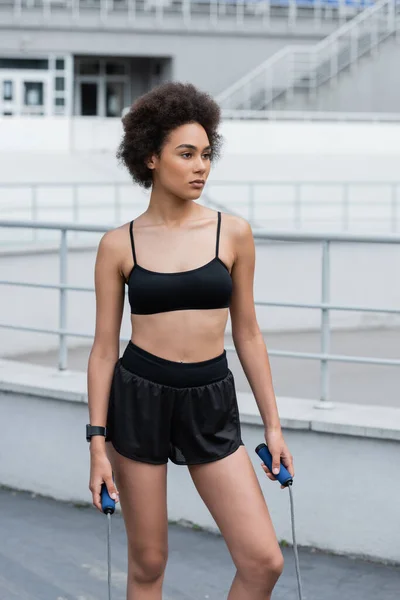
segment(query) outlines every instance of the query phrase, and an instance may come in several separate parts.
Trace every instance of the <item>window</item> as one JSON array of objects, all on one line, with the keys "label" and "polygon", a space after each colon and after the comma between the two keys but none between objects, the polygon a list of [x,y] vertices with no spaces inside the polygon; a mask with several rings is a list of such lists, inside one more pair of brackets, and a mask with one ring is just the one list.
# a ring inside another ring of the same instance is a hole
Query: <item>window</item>
[{"label": "window", "polygon": [[121,115],[124,104],[125,88],[125,84],[122,82],[108,82],[106,86],[106,117],[120,117]]},{"label": "window", "polygon": [[13,98],[13,82],[10,80],[7,80],[3,81],[3,100],[6,101],[11,101]]},{"label": "window", "polygon": [[25,106],[42,106],[44,102],[44,97],[43,82],[24,82],[24,102]]},{"label": "window", "polygon": [[64,91],[65,89],[65,78],[63,77],[56,77],[55,80],[55,90],[58,91]]},{"label": "window", "polygon": [[64,70],[65,66],[65,60],[63,59],[56,59],[55,64],[56,71],[57,70]]},{"label": "window", "polygon": [[79,66],[79,73],[82,75],[98,75],[100,72],[100,64],[98,60],[95,60],[91,61],[85,61],[80,63]]},{"label": "window", "polygon": [[4,58],[0,58],[0,68],[7,69],[21,69],[48,70],[48,59],[32,59]]},{"label": "window", "polygon": [[55,100],[55,106],[64,106],[65,104],[65,99],[62,97],[56,97]]},{"label": "window", "polygon": [[115,62],[107,62],[106,65],[106,74],[109,75],[124,75],[126,72],[126,67],[125,63],[118,62],[114,61]]}]

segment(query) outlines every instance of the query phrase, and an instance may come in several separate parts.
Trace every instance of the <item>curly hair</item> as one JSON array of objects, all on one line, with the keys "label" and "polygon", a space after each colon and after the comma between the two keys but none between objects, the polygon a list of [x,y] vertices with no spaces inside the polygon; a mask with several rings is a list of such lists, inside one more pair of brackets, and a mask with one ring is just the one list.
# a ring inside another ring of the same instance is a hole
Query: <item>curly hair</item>
[{"label": "curly hair", "polygon": [[210,95],[197,89],[192,83],[168,82],[159,85],[137,99],[122,119],[124,134],[116,155],[119,162],[125,165],[134,181],[146,189],[150,188],[153,182],[151,169],[147,168],[146,161],[153,153],[159,157],[164,143],[169,133],[176,128],[182,125],[196,122],[203,126],[207,134],[211,148],[211,162],[219,158],[223,138],[217,131],[220,120],[220,107]]}]

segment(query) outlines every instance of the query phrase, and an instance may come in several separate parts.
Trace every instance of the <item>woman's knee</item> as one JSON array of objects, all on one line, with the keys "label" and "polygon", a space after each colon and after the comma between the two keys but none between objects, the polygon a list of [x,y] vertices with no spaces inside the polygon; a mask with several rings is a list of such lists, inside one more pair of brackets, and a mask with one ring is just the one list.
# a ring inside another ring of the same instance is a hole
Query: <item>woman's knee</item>
[{"label": "woman's knee", "polygon": [[270,552],[261,550],[251,556],[244,557],[237,566],[237,570],[239,575],[242,580],[261,587],[265,585],[266,589],[272,588],[282,573],[284,568],[284,557],[279,547],[276,551]]},{"label": "woman's knee", "polygon": [[159,579],[164,573],[166,567],[168,556],[168,550],[159,548],[149,547],[144,548],[130,548],[129,555],[129,576],[134,579],[137,583],[150,583]]}]

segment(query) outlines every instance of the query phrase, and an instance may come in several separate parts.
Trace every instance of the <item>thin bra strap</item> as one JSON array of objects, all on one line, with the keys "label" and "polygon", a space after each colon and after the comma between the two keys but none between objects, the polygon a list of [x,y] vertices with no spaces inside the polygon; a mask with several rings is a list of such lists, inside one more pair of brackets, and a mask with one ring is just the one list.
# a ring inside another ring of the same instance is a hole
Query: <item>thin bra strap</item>
[{"label": "thin bra strap", "polygon": [[216,250],[216,257],[218,257],[219,243],[220,234],[221,222],[221,213],[222,212],[218,211],[218,222],[217,231]]},{"label": "thin bra strap", "polygon": [[137,263],[135,249],[133,234],[133,224],[134,220],[133,219],[130,223],[130,229],[129,227],[131,243],[133,257],[134,259],[134,264],[136,265]]}]

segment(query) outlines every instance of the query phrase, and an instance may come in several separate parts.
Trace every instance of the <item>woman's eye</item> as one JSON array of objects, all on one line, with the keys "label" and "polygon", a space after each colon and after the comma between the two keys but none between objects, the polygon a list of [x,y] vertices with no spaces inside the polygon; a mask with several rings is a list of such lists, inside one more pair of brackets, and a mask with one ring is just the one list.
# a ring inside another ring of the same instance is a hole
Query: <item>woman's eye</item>
[{"label": "woman's eye", "polygon": [[191,153],[183,153],[182,156],[191,156]]},{"label": "woman's eye", "polygon": [[205,158],[209,159],[211,158],[211,154],[209,153],[207,154],[205,154],[204,157],[207,157]]}]

